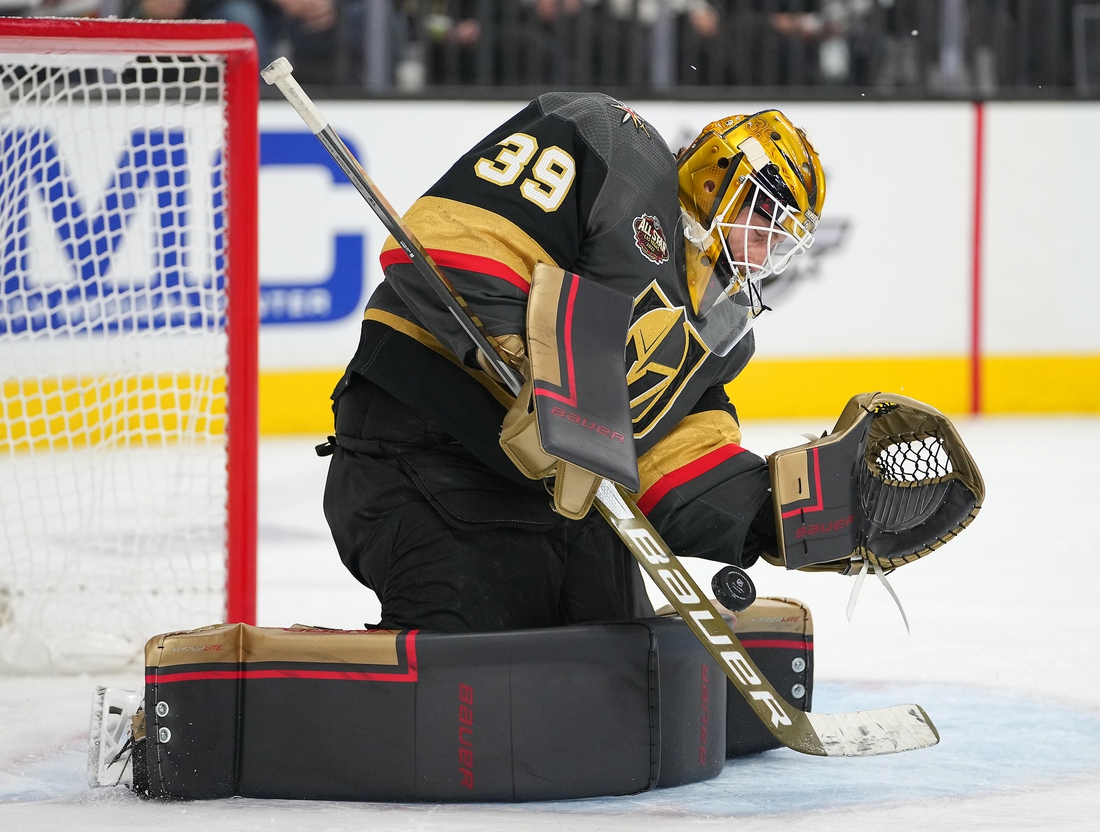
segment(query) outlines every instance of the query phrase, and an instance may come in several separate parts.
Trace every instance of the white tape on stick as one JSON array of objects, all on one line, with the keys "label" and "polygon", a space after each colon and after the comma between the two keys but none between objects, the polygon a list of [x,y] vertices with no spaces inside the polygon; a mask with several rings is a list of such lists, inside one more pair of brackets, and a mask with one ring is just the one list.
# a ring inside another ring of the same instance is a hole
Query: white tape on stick
[{"label": "white tape on stick", "polygon": [[327,125],[326,119],[305,93],[292,74],[293,68],[289,61],[284,57],[280,57],[271,63],[268,67],[261,71],[261,75],[268,84],[277,86],[314,134],[320,133]]}]

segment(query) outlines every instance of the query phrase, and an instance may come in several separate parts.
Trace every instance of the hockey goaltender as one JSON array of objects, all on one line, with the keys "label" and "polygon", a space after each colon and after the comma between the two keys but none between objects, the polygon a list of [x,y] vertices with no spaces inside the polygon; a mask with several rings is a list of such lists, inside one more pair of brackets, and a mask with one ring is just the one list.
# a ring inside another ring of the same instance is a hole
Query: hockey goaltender
[{"label": "hockey goaltender", "polygon": [[[760,282],[809,248],[825,202],[825,175],[807,134],[775,110],[724,118],[707,125],[694,142],[674,155],[654,128],[624,103],[597,93],[549,93],[538,98],[467,152],[408,211],[403,220],[528,384],[517,402],[393,236],[380,257],[386,274],[365,312],[358,349],[332,395],[336,434],[318,453],[332,455],[323,503],[343,564],[381,599],[381,627],[452,632],[506,630],[625,619],[653,614],[632,557],[587,499],[566,508],[558,488],[553,505],[539,476],[508,441],[510,426],[527,418],[532,378],[536,400],[558,405],[545,409],[536,433],[546,453],[557,422],[571,418],[606,446],[626,445],[637,455],[634,501],[675,553],[748,567],[762,557],[777,565],[847,573],[877,567],[880,574],[929,552],[970,522],[981,500],[980,476],[963,448],[962,487],[943,450],[957,435],[939,414],[868,396],[850,404],[807,478],[805,447],[791,460],[766,460],[742,447],[736,410],[723,388],[742,371],[754,353],[753,321],[767,309]],[[581,365],[605,373],[625,372],[629,404],[623,430],[574,413]],[[575,311],[560,278],[562,271],[627,299],[626,314]],[[556,289],[536,291],[540,272],[559,275]],[[535,345],[550,356],[550,373],[535,367]],[[888,485],[927,485],[948,476],[941,489],[915,491]]]},{"label": "hockey goaltender", "polygon": [[[675,157],[652,126],[620,101],[592,93],[544,94],[470,150],[399,220],[279,59],[266,70],[393,235],[381,254],[386,277],[367,305],[358,349],[334,392],[335,434],[317,453],[332,456],[323,505],[345,567],[381,598],[381,621],[365,633],[223,625],[154,637],[147,645],[144,694],[99,690],[93,709],[91,782],[123,783],[152,796],[211,798],[231,795],[371,800],[537,800],[624,794],[717,776],[727,756],[781,745],[818,756],[866,756],[931,747],[940,737],[924,709],[909,704],[839,715],[810,712],[806,615],[777,668],[808,675],[785,683],[802,708],[787,702],[675,558],[686,554],[746,568],[761,558],[789,569],[884,575],[935,550],[972,521],[985,494],[982,478],[950,422],[934,409],[900,396],[870,392],[852,397],[831,433],[764,459],[745,449],[725,385],[742,371],[754,352],[753,322],[766,308],[760,282],[811,246],[826,194],[822,164],[806,135],[775,110],[717,120]],[[681,618],[655,618],[634,560],[657,582]],[[766,731],[763,743],[745,745],[747,725]],[[744,714],[735,714],[719,674],[725,675]]]}]

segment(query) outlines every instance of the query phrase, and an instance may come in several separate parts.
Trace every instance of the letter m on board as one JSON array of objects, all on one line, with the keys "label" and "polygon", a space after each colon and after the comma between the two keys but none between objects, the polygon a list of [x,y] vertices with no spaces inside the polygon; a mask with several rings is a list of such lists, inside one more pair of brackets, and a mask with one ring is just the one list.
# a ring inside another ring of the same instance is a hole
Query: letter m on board
[{"label": "letter m on board", "polygon": [[[53,135],[45,129],[6,130],[0,140],[0,333],[59,328],[92,330],[194,325],[218,320],[222,310],[204,308],[198,284],[187,275],[190,181],[184,129],[140,129],[128,133],[99,205],[90,211]],[[119,250],[143,198],[152,206],[152,260],[148,273],[139,281],[123,281],[114,273]],[[69,274],[33,274],[31,235],[32,198],[44,206],[53,241]],[[220,198],[214,206],[216,262],[225,260]],[[209,264],[215,274],[221,272],[222,261]],[[220,182],[216,177],[213,187],[218,194]]]}]

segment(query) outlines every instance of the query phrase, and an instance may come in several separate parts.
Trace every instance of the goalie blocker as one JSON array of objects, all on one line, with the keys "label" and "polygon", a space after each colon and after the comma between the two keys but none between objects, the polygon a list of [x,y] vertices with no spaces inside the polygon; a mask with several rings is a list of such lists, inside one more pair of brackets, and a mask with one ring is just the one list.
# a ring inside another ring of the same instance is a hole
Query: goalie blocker
[{"label": "goalie blocker", "polygon": [[981,474],[950,420],[932,407],[901,395],[868,392],[851,398],[832,431],[809,443],[769,455],[779,552],[763,556],[772,563],[794,569],[848,573],[863,569],[885,573],[933,552],[970,524],[980,509],[985,490]]},{"label": "goalie blocker", "polygon": [[[155,637],[147,644],[144,707],[134,720],[133,741],[122,735],[138,698],[100,690],[93,715],[91,775],[92,785],[126,784],[151,797],[217,798],[235,795],[256,797],[399,801],[521,801],[617,795],[705,780],[721,772],[726,758],[779,746],[679,618],[665,617],[614,623],[492,633],[352,632],[223,625]],[[739,616],[746,647],[796,704],[809,707],[812,686],[812,623],[807,609],[789,599],[762,599]]]}]

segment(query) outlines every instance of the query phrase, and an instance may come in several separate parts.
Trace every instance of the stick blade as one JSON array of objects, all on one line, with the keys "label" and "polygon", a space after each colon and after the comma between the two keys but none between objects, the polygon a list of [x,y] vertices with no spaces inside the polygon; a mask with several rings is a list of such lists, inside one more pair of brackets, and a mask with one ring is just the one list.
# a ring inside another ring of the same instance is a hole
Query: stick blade
[{"label": "stick blade", "polygon": [[939,734],[926,712],[919,705],[907,704],[872,710],[837,714],[806,714],[824,749],[826,756],[871,756],[896,753],[934,746],[939,742]]}]

